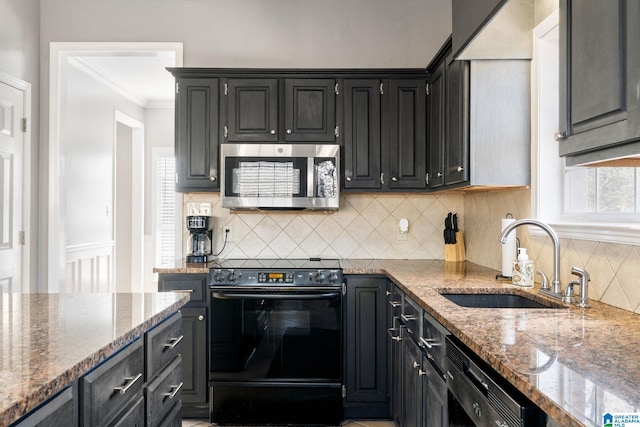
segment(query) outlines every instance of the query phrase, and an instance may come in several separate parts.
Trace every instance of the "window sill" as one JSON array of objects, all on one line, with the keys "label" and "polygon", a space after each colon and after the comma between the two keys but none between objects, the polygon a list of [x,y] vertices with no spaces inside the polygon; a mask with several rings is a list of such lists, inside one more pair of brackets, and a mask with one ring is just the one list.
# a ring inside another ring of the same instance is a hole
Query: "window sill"
[{"label": "window sill", "polygon": [[[582,240],[597,241],[601,242],[637,245],[640,240],[640,224],[631,224],[597,223],[593,222],[585,223],[577,223],[554,221],[549,221],[548,224],[554,229],[560,238]],[[529,227],[530,234],[535,235],[547,235],[544,231],[537,227]]]}]

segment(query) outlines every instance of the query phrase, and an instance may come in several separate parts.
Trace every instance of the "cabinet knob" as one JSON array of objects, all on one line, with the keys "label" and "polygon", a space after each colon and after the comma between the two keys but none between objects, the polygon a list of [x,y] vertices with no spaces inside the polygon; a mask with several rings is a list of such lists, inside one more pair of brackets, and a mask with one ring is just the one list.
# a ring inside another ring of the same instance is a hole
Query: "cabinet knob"
[{"label": "cabinet knob", "polygon": [[397,182],[398,181],[397,177],[394,176],[391,178],[393,182]]},{"label": "cabinet knob", "polygon": [[199,321],[203,321],[204,319],[204,315],[199,315],[198,318]]},{"label": "cabinet knob", "polygon": [[350,177],[346,177],[345,179],[347,182],[351,182],[352,180],[353,179],[349,176]]},{"label": "cabinet knob", "polygon": [[276,134],[276,130],[274,129],[273,128],[270,132],[271,135],[275,135]]},{"label": "cabinet knob", "polygon": [[555,133],[554,136],[555,141],[559,142],[565,140],[567,137],[566,133],[558,131],[558,132]]},{"label": "cabinet knob", "polygon": [[286,132],[286,133],[290,135],[291,133],[292,135],[292,130],[291,129],[287,129]]},{"label": "cabinet knob", "polygon": [[437,174],[437,178],[438,176],[439,178],[443,176],[442,172],[438,172]]},{"label": "cabinet knob", "polygon": [[465,169],[461,166],[458,166],[457,168],[457,172],[461,172]]},{"label": "cabinet knob", "polygon": [[209,178],[211,182],[215,182],[217,179],[217,177],[212,175],[213,176],[209,176],[211,177]]}]

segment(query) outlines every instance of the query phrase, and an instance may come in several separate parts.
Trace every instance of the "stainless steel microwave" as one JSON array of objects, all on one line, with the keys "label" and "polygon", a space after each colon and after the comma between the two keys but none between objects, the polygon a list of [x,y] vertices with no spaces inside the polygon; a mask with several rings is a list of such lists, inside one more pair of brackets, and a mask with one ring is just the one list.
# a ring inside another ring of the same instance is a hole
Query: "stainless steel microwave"
[{"label": "stainless steel microwave", "polygon": [[339,144],[233,144],[221,144],[221,203],[223,207],[233,209],[286,209],[333,210],[339,209]]}]

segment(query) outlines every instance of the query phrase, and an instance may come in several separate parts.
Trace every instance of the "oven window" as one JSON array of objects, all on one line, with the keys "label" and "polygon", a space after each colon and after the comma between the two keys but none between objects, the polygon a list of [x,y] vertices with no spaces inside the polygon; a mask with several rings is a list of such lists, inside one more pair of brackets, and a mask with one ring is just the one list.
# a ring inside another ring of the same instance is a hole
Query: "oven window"
[{"label": "oven window", "polygon": [[341,299],[338,292],[336,296],[324,296],[317,299],[298,299],[294,296],[271,299],[252,298],[220,299],[212,291],[211,355],[211,380],[250,381],[341,381]]}]

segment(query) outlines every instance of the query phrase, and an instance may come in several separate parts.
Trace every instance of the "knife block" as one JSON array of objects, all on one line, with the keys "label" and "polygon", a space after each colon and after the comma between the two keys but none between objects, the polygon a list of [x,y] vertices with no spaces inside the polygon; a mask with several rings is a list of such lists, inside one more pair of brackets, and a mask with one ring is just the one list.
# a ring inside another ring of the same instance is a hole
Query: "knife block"
[{"label": "knife block", "polygon": [[445,261],[453,261],[451,262],[466,261],[466,254],[464,240],[464,236],[462,231],[456,231],[456,244],[444,244],[444,257]]}]

